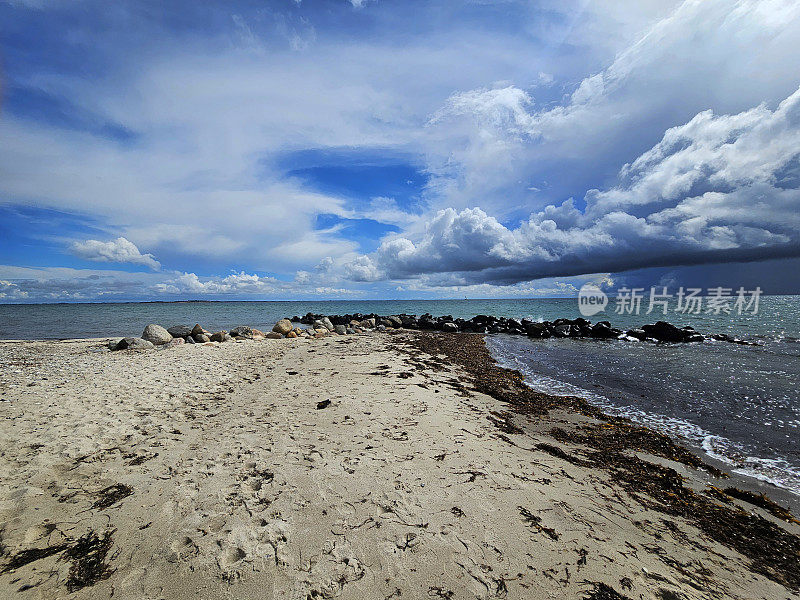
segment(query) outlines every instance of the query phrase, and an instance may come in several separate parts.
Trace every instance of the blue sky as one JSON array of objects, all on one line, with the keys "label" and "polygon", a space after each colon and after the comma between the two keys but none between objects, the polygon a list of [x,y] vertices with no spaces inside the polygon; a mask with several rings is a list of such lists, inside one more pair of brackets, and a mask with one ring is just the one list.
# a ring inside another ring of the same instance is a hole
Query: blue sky
[{"label": "blue sky", "polygon": [[241,299],[519,297],[572,295],[587,280],[607,285],[759,286],[773,293],[800,292],[800,77],[795,52],[800,45],[800,2],[787,0],[484,1],[290,0],[250,2],[0,1],[0,302],[237,298]]}]

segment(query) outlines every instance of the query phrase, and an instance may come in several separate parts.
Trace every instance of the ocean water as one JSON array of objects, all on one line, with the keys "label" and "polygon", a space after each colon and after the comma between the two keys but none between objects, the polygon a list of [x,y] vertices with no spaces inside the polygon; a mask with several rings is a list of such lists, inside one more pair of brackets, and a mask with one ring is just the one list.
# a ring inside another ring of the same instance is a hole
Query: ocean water
[{"label": "ocean water", "polygon": [[[637,342],[570,339],[531,340],[521,336],[489,335],[487,345],[501,364],[521,370],[532,387],[548,393],[582,396],[613,414],[622,415],[685,440],[728,464],[733,471],[766,481],[800,496],[800,296],[762,296],[758,314],[719,314],[615,315],[612,309],[591,319],[595,321],[607,319],[620,328],[629,328],[663,319],[679,325],[690,325],[702,333],[725,333],[761,343],[756,347],[709,341],[700,344],[658,345]],[[580,317],[576,299],[538,299],[534,300],[485,300],[224,302],[16,305],[0,305],[0,339],[48,339],[140,335],[147,323],[170,325],[200,323],[209,330],[227,329],[244,324],[267,330],[280,318],[312,313],[446,314],[466,318],[479,314],[548,320]]]}]

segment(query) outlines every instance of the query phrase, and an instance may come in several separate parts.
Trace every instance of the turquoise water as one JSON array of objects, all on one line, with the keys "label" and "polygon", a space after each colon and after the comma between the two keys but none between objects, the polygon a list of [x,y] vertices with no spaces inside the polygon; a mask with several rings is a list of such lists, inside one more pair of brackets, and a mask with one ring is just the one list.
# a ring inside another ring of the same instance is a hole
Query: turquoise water
[{"label": "turquoise water", "polygon": [[[636,342],[565,339],[531,340],[524,337],[496,335],[488,337],[488,347],[502,364],[521,370],[531,386],[549,393],[581,396],[613,413],[624,415],[696,445],[738,471],[800,495],[800,296],[762,296],[758,314],[664,314],[616,315],[612,309],[591,318],[595,321],[609,319],[613,325],[626,329],[663,319],[679,325],[690,325],[702,333],[725,333],[760,342],[758,347],[708,341],[700,344],[658,345]],[[280,318],[308,313],[337,314],[356,313],[449,315],[466,318],[481,314],[543,320],[580,317],[576,299],[540,299],[532,300],[476,300],[127,303],[114,304],[0,305],[0,339],[28,339],[139,336],[147,323],[201,325],[213,331],[244,324],[267,330]]]}]

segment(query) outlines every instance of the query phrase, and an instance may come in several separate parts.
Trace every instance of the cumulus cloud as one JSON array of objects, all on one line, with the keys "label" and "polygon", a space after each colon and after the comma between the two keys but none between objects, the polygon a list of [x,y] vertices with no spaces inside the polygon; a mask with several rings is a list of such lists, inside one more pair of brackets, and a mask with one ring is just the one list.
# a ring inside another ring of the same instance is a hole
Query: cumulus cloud
[{"label": "cumulus cloud", "polygon": [[75,242],[71,244],[70,249],[73,254],[86,260],[99,262],[126,263],[143,265],[155,270],[159,270],[161,266],[152,254],[142,254],[137,246],[124,237],[119,237],[114,240],[106,242],[91,239],[81,242]]},{"label": "cumulus cloud", "polygon": [[428,273],[456,273],[468,282],[514,282],[550,276],[625,270],[651,265],[662,266],[800,255],[800,88],[771,111],[765,104],[733,115],[717,115],[705,110],[685,124],[666,131],[661,141],[619,171],[619,185],[605,190],[592,190],[585,196],[586,210],[578,210],[571,198],[559,206],[548,205],[511,230],[480,208],[440,210],[429,222],[424,233],[416,241],[400,236],[385,240],[374,254],[357,258],[344,267],[348,276],[355,280],[400,279]]}]

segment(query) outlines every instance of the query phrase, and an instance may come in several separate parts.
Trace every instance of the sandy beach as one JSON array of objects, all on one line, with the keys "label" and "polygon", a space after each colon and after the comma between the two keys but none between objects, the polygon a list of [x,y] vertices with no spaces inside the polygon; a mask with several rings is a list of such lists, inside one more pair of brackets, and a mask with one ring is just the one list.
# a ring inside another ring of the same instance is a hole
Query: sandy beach
[{"label": "sandy beach", "polygon": [[[663,441],[579,405],[525,394],[514,380],[480,363],[480,336],[404,332],[302,339],[254,340],[143,351],[108,352],[105,339],[0,343],[0,598],[256,599],[527,598],[772,599],[800,598],[800,524],[766,505],[762,508],[722,492],[726,481]],[[451,359],[468,338],[479,354],[465,362]]]}]

